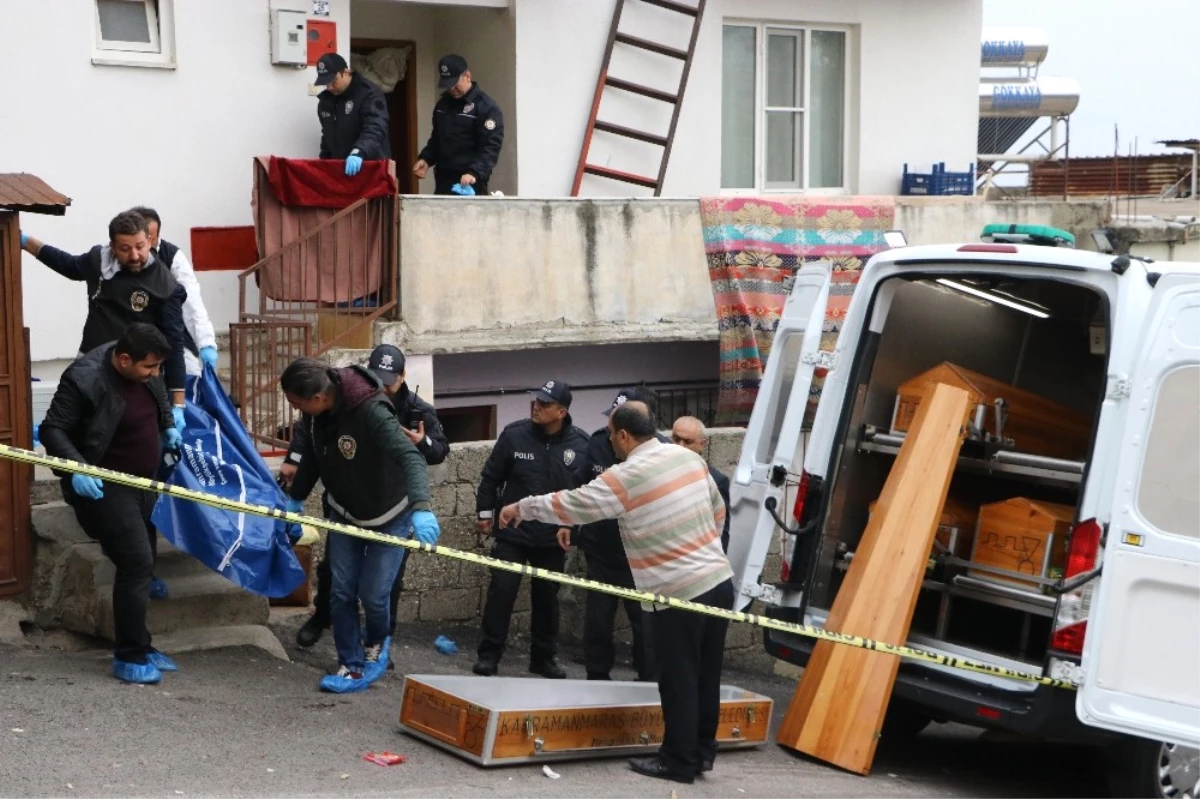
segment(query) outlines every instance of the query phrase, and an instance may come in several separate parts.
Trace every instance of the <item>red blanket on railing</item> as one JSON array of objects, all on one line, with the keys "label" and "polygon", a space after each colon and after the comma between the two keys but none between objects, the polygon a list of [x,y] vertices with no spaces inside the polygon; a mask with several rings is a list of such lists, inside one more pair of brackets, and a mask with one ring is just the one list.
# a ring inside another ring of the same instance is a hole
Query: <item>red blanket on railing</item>
[{"label": "red blanket on railing", "polygon": [[269,161],[268,180],[277,199],[285,206],[343,209],[360,199],[375,199],[397,194],[397,181],[389,172],[389,162],[385,160],[364,160],[360,173],[354,176],[344,175],[345,161],[330,159],[286,159],[272,156]]}]

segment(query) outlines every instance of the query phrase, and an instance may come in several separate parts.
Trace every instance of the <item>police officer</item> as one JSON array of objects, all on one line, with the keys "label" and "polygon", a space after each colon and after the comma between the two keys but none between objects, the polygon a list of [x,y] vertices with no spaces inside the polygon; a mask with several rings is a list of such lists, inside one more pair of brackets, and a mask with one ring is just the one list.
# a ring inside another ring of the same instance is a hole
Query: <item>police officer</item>
[{"label": "police officer", "polygon": [[[375,348],[369,357],[367,367],[380,381],[403,433],[415,445],[429,466],[444,462],[449,452],[449,443],[433,406],[417,395],[406,383],[406,360],[402,351],[393,345],[383,344]],[[296,641],[300,647],[309,647],[316,643],[331,623],[330,606],[331,576],[332,572],[328,550],[317,568],[317,584],[313,615],[297,630]],[[311,455],[311,442],[305,427],[297,422],[293,427],[289,450],[280,470],[280,480],[285,485],[290,485],[304,458]],[[390,612],[390,633],[394,635],[397,618],[397,609],[407,563],[406,558],[400,566],[391,591]]]},{"label": "police officer", "polygon": [[434,108],[432,133],[413,168],[413,173],[422,180],[426,177],[429,167],[435,168],[435,194],[452,195],[452,186],[472,186],[475,194],[487,195],[490,176],[496,165],[503,143],[504,125],[501,108],[474,82],[466,61],[459,55],[447,55],[439,61],[439,88],[444,92]]},{"label": "police officer", "polygon": [[[534,522],[523,523],[513,528],[493,528],[493,516],[497,506],[510,504],[525,497],[572,488],[585,481],[583,467],[588,441],[587,434],[572,424],[569,409],[572,397],[568,384],[553,379],[534,393],[530,418],[509,424],[501,433],[483,469],[477,493],[478,526],[483,533],[495,532],[491,557],[560,572],[565,568],[565,548],[558,544],[558,525]],[[482,618],[482,637],[473,671],[482,676],[495,675],[506,645],[512,610],[520,587],[521,574],[493,570]],[[530,672],[554,679],[565,679],[566,673],[556,661],[558,624],[558,583],[534,578],[531,588],[532,602]]]},{"label": "police officer", "polygon": [[323,159],[345,159],[345,175],[356,175],[361,169],[363,160],[391,159],[388,107],[386,100],[380,89],[363,77],[354,73],[339,54],[329,53],[318,59],[315,85],[327,87],[318,96],[317,109],[322,131],[319,157]]},{"label": "police officer", "polygon": [[[653,648],[645,631],[640,603],[634,600],[621,600],[614,596],[596,591],[587,591],[585,600],[584,643],[585,668],[588,680],[609,680],[616,656],[613,639],[614,623],[619,603],[623,604],[630,624],[633,646],[633,664],[639,680],[652,682],[656,677]],[[582,526],[574,539],[585,554],[588,579],[629,588],[634,588],[633,577],[616,520],[609,519]],[[590,482],[617,463],[607,425],[592,433],[588,446],[583,479]],[[624,388],[619,391],[605,417],[629,401],[643,402],[653,410],[653,400],[649,393],[636,388]]]},{"label": "police officer", "polygon": [[134,211],[124,211],[109,222],[109,245],[95,247],[81,255],[72,255],[25,234],[21,233],[21,247],[66,279],[87,283],[88,312],[79,349],[80,356],[119,338],[132,323],[152,323],[166,338],[172,348],[164,364],[165,384],[172,400],[175,425],[181,432],[184,426],[186,329],[183,308],[188,296],[151,248],[148,225],[144,217]]}]

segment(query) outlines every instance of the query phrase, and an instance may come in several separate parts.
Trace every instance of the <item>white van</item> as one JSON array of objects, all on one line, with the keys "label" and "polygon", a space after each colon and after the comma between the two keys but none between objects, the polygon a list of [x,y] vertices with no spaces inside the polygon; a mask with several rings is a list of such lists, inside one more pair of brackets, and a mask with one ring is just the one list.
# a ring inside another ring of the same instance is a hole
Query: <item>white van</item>
[{"label": "white van", "polygon": [[[907,642],[913,646],[1079,683],[1075,691],[911,661],[901,663],[883,735],[915,734],[931,721],[952,721],[1054,739],[1094,742],[1113,747],[1111,782],[1116,795],[1196,796],[1200,739],[1200,264],[1152,263],[1074,250],[1004,244],[895,248],[873,257],[863,270],[832,353],[818,349],[831,281],[827,264],[807,264],[797,273],[777,329],[732,486],[730,559],[734,568],[738,610],[759,598],[771,618],[822,626],[903,438],[890,429],[898,384],[946,361],[1048,398],[1092,417],[1091,456],[1076,462],[1012,451],[982,405],[956,468],[954,482],[982,504],[1020,496],[1076,507],[1064,573],[1027,588],[973,577],[964,560],[934,549]],[[812,650],[812,639],[765,630],[764,643],[771,655],[803,666]],[[815,369],[828,370],[810,433],[801,430]],[[774,542],[783,540],[779,579],[761,574]]]}]

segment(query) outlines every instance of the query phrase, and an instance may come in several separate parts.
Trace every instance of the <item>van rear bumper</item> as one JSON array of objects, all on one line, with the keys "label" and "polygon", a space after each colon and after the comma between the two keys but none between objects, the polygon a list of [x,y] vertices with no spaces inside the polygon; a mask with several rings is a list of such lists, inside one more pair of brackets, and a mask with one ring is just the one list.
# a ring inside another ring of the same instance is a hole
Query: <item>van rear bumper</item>
[{"label": "van rear bumper", "polygon": [[[939,721],[950,721],[983,728],[1003,730],[1019,734],[1076,743],[1103,743],[1115,740],[1117,736],[1083,725],[1076,717],[1074,691],[1039,685],[1034,691],[1017,693],[978,683],[966,677],[958,677],[928,668],[916,662],[901,661],[892,697],[904,700],[905,704]],[[764,647],[770,655],[798,666],[805,666],[815,645],[815,640],[767,629],[764,633]],[[800,620],[798,609],[767,607],[766,616],[798,624]]]}]

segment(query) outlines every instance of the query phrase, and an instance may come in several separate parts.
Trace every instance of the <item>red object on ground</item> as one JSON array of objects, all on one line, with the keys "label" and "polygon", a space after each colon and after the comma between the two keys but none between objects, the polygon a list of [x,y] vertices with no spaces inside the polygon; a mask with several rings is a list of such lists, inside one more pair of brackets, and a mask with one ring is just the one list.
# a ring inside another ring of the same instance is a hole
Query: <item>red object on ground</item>
[{"label": "red object on ground", "polygon": [[193,267],[196,271],[241,270],[251,267],[259,260],[258,246],[254,226],[242,226],[212,227],[195,227],[191,229],[191,250]]},{"label": "red object on ground", "polygon": [[363,757],[364,760],[383,766],[390,766],[404,763],[406,760],[406,756],[385,751],[380,753],[368,752]]},{"label": "red object on ground", "polygon": [[388,160],[364,160],[359,174],[352,176],[345,175],[345,161],[336,159],[285,159],[272,156],[269,161],[268,180],[277,199],[285,206],[294,206],[342,209],[361,199],[375,199],[397,194],[397,184],[394,176],[389,173]]}]

